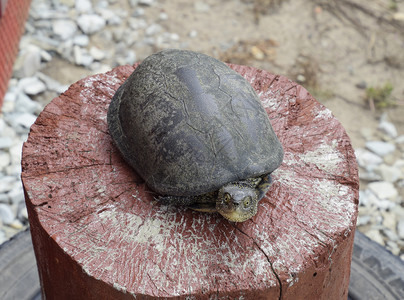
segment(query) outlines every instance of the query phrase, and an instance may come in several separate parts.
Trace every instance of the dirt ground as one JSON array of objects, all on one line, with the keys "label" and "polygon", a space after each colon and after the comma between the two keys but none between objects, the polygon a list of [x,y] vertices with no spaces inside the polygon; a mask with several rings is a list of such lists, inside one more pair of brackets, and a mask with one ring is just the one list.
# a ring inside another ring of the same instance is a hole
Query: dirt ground
[{"label": "dirt ground", "polygon": [[[365,143],[360,128],[376,129],[380,115],[384,112],[397,127],[399,134],[404,134],[404,36],[404,1],[400,0],[247,0],[203,1],[169,0],[157,0],[150,6],[142,6],[148,24],[158,23],[162,26],[163,32],[176,33],[179,37],[178,42],[172,42],[167,46],[189,49],[206,53],[227,62],[249,65],[287,76],[305,86],[318,100],[329,108],[345,127],[352,140],[354,147],[361,147]],[[70,84],[92,72],[56,58],[43,71],[65,84]],[[365,99],[366,87],[382,87],[389,82],[393,88],[392,94],[385,100],[394,102],[398,105],[382,110],[371,111],[369,104]],[[138,61],[160,49],[156,46],[145,43],[135,43],[133,47]],[[92,36],[91,43],[104,50],[110,50],[111,44],[104,39],[102,32]],[[117,0],[111,8],[131,10],[127,0]],[[162,21],[161,13],[166,13],[167,19]]]}]

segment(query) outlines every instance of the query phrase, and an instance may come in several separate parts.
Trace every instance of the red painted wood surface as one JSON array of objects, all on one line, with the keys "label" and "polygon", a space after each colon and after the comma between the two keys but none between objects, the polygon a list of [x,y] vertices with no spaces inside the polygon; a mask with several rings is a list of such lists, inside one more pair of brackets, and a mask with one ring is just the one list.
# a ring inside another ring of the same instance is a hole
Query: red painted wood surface
[{"label": "red painted wood surface", "polygon": [[305,89],[284,77],[249,67],[231,65],[234,69],[242,74],[257,91],[285,150],[283,165],[273,173],[273,185],[259,206],[258,215],[243,223],[230,223],[217,214],[209,214],[159,205],[152,201],[153,195],[140,178],[125,163],[114,146],[108,133],[106,114],[112,95],[135,68],[131,66],[118,67],[107,73],[88,77],[72,85],[66,92],[46,106],[31,129],[31,133],[23,148],[22,177],[43,292],[48,299],[121,299],[157,297],[182,298],[189,296],[199,299],[221,297],[252,299],[346,299],[358,201],[358,174],[354,153],[346,132],[330,111],[316,101]]},{"label": "red painted wood surface", "polygon": [[13,64],[17,54],[20,38],[24,31],[24,27],[28,14],[31,0],[12,0],[8,1],[3,1],[1,5],[0,14],[0,109],[3,103],[3,99],[8,87],[8,82],[12,74]]}]

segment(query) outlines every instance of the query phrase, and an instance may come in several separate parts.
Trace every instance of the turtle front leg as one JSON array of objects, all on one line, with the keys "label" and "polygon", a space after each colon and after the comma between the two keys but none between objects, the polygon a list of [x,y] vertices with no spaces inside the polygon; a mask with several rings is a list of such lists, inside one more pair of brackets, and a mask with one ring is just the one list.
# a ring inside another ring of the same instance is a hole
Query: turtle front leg
[{"label": "turtle front leg", "polygon": [[265,195],[269,189],[272,184],[272,179],[269,173],[261,176],[261,180],[257,186],[256,188],[258,192],[258,201],[260,201]]}]

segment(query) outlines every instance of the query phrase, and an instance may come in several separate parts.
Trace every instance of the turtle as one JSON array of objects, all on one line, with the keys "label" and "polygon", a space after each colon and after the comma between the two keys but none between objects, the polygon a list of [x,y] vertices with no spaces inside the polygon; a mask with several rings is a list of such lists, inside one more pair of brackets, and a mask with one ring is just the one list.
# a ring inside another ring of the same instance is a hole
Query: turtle
[{"label": "turtle", "polygon": [[257,212],[259,202],[265,195],[272,183],[271,173],[281,165],[284,153],[283,148],[271,125],[268,115],[255,91],[245,78],[224,63],[208,55],[188,50],[166,49],[151,55],[144,59],[118,89],[112,98],[107,115],[108,128],[113,141],[126,162],[142,177],[148,187],[159,196],[155,197],[159,203],[188,207],[202,212],[219,212],[224,218],[234,222],[243,222],[254,216]]}]

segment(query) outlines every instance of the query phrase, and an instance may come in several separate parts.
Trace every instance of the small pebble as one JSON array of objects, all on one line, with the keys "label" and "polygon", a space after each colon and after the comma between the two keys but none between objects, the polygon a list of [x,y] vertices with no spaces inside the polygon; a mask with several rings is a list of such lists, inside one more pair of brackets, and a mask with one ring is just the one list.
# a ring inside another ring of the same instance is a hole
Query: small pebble
[{"label": "small pebble", "polygon": [[106,23],[106,22],[101,16],[94,14],[84,14],[80,16],[79,16],[77,20],[77,22],[80,28],[85,34],[89,34],[90,35],[95,33],[99,31],[105,27]]},{"label": "small pebble", "polygon": [[355,86],[360,89],[366,89],[367,85],[368,84],[364,81],[360,81],[362,82],[357,83]]},{"label": "small pebble", "polygon": [[395,145],[393,144],[381,141],[368,141],[370,142],[366,142],[366,148],[374,153],[380,157],[382,157],[394,152],[395,148]]},{"label": "small pebble", "polygon": [[0,137],[0,149],[10,148],[13,144],[13,140],[11,138],[7,137]]},{"label": "small pebble", "polygon": [[384,160],[379,156],[367,150],[360,148],[355,150],[355,153],[358,163],[361,167],[366,169],[370,166],[375,166],[381,164]]},{"label": "small pebble", "polygon": [[[11,161],[9,153],[2,151],[0,151],[0,172],[9,165]],[[1,144],[1,139],[3,138],[0,138],[0,142]]]},{"label": "small pebble", "polygon": [[398,195],[398,193],[396,189],[392,183],[390,182],[381,181],[379,182],[373,182],[368,184],[368,188],[380,199],[394,200]]},{"label": "small pebble", "polygon": [[52,25],[53,31],[61,40],[66,40],[72,37],[73,37],[77,30],[77,26],[75,22],[71,20],[65,19],[67,20],[54,20]]},{"label": "small pebble", "polygon": [[379,123],[378,129],[382,131],[388,135],[388,136],[392,138],[396,138],[398,134],[397,131],[397,130],[394,124],[390,122],[386,121],[383,121]]},{"label": "small pebble", "polygon": [[45,91],[47,89],[46,88],[45,84],[36,77],[27,77],[21,79],[18,84],[20,89],[22,89],[26,94],[31,95],[36,95]]},{"label": "small pebble", "polygon": [[188,34],[189,37],[192,38],[196,38],[198,34],[199,33],[195,30],[191,30]]},{"label": "small pebble", "polygon": [[76,0],[75,3],[75,8],[77,12],[82,13],[88,13],[92,12],[92,4],[90,0]]},{"label": "small pebble", "polygon": [[12,224],[15,219],[15,215],[11,209],[10,206],[3,203],[0,203],[0,220],[1,220],[3,224],[8,225]]},{"label": "small pebble", "polygon": [[403,178],[403,175],[400,169],[393,166],[389,166],[385,164],[381,164],[375,168],[375,173],[380,175],[382,179],[383,180],[388,182],[393,183]]},{"label": "small pebble", "polygon": [[89,43],[89,37],[87,35],[81,34],[83,35],[76,35],[73,39],[73,44],[76,45],[83,47],[86,47]]},{"label": "small pebble", "polygon": [[372,240],[376,242],[381,245],[384,245],[384,240],[382,236],[379,231],[380,230],[374,229],[372,229],[368,231],[364,234]]},{"label": "small pebble", "polygon": [[90,49],[90,54],[94,59],[95,60],[99,61],[104,59],[106,55],[105,56],[105,52],[96,47],[92,46]]},{"label": "small pebble", "polygon": [[404,220],[400,220],[400,222],[399,220],[397,224],[397,228],[398,236],[401,237],[399,238],[404,240]]}]

